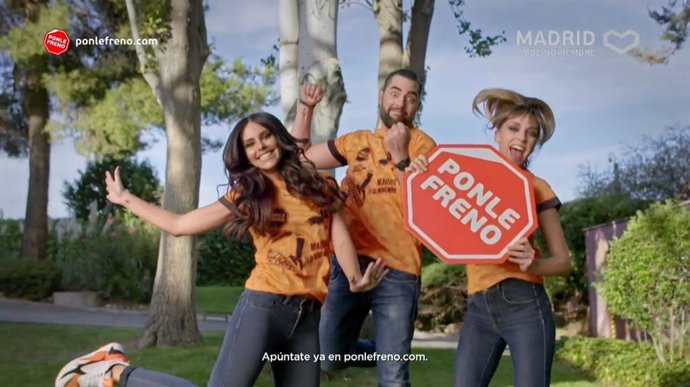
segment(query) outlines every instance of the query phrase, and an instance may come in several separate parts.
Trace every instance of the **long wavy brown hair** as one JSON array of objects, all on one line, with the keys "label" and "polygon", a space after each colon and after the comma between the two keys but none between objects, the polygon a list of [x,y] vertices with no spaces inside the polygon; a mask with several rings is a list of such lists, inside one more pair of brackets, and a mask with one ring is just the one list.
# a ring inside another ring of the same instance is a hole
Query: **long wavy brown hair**
[{"label": "long wavy brown hair", "polygon": [[278,231],[271,227],[271,219],[274,208],[274,203],[277,193],[277,188],[269,178],[257,168],[250,164],[242,140],[242,134],[249,121],[260,125],[268,130],[276,139],[278,145],[281,149],[281,155],[277,166],[280,176],[285,182],[288,192],[295,197],[306,202],[312,208],[329,213],[336,213],[342,206],[346,195],[334,185],[328,182],[327,178],[319,174],[313,163],[305,158],[302,150],[278,118],[266,112],[258,112],[245,117],[236,124],[227,141],[223,153],[225,169],[233,195],[233,202],[237,209],[224,229],[225,235],[240,240],[252,226],[259,235],[272,235]]}]

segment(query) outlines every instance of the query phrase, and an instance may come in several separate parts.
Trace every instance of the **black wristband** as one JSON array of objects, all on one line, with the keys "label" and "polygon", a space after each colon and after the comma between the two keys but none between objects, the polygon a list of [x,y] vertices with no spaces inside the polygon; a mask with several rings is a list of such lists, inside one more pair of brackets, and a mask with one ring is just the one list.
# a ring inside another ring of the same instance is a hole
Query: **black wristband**
[{"label": "black wristband", "polygon": [[310,142],[310,138],[295,138],[295,142],[299,144],[309,144]]},{"label": "black wristband", "polygon": [[316,105],[315,104],[311,105],[306,103],[301,99],[299,99],[300,104],[301,104],[307,107],[308,108],[314,108]]},{"label": "black wristband", "polygon": [[395,167],[399,170],[403,171],[410,165],[411,161],[409,157],[406,157],[395,164]]}]

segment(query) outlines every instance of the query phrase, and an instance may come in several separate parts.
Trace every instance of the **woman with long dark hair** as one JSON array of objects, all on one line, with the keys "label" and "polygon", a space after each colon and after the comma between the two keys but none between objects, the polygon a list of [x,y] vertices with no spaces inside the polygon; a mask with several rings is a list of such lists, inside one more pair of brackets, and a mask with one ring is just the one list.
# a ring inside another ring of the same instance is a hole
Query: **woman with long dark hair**
[{"label": "woman with long dark hair", "polygon": [[[112,202],[123,206],[144,220],[175,236],[199,234],[224,225],[225,234],[234,238],[242,238],[247,232],[251,234],[256,251],[256,264],[228,324],[223,343],[209,381],[208,386],[248,387],[253,385],[265,363],[270,360],[276,386],[297,387],[319,386],[320,373],[319,362],[312,357],[319,352],[318,326],[321,305],[326,295],[330,253],[335,252],[349,280],[351,290],[357,292],[366,291],[376,286],[387,271],[381,260],[371,264],[362,275],[355,250],[340,212],[344,198],[332,179],[320,175],[311,163],[304,158],[302,151],[280,121],[271,114],[259,112],[240,120],[228,138],[223,154],[223,158],[230,185],[228,193],[217,202],[180,215],[143,201],[123,188],[119,168],[106,174],[107,198]],[[121,344],[112,343],[68,363],[57,376],[55,387],[115,385],[134,387],[147,386],[192,386],[190,382],[177,377],[132,366],[128,363]]]}]

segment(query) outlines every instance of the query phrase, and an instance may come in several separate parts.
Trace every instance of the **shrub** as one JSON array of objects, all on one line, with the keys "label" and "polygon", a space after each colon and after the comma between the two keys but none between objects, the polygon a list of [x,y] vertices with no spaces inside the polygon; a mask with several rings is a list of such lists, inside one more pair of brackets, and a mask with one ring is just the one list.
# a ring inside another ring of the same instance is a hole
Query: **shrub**
[{"label": "shrub", "polygon": [[[554,308],[558,310],[562,304],[573,298],[579,303],[588,304],[588,287],[586,263],[586,246],[584,229],[595,225],[628,217],[634,215],[637,210],[648,207],[648,202],[634,199],[624,195],[607,195],[609,196],[591,197],[583,198],[564,203],[559,212],[564,233],[570,252],[573,265],[573,270],[565,279],[554,282],[547,280],[547,287],[554,303]],[[538,232],[539,246],[545,246],[539,232]],[[547,253],[546,249],[542,249],[543,253]]]},{"label": "shrub", "polygon": [[59,269],[60,275],[60,288],[64,290],[87,290],[99,292],[107,300],[116,300],[143,303],[150,299],[156,267],[158,244],[158,231],[127,214],[121,214],[110,222],[97,222],[84,226],[80,232],[59,238],[50,238],[54,241],[49,246],[49,256]]},{"label": "shrub", "polygon": [[254,252],[254,248],[250,241],[246,238],[242,241],[229,240],[224,237],[220,228],[199,237],[197,246],[199,254],[197,269],[197,285],[203,286],[214,285],[219,285],[242,286],[248,277],[255,265]]},{"label": "shrub", "polygon": [[626,232],[618,239],[612,242],[603,277],[597,284],[611,312],[633,322],[642,330],[650,335],[660,361],[672,363],[676,359],[690,355],[688,339],[690,335],[690,211],[675,201],[654,204],[646,211],[640,212],[629,222]]},{"label": "shrub", "polygon": [[465,265],[454,265],[441,262],[436,262],[424,267],[422,271],[422,284],[425,286],[445,285],[452,286],[450,285],[466,284],[466,278]]},{"label": "shrub", "polygon": [[438,262],[426,265],[422,270],[422,287],[419,302],[419,308],[415,328],[424,331],[447,331],[450,324],[453,329],[464,319],[467,305],[467,294],[465,265],[454,265]]},{"label": "shrub", "polygon": [[0,261],[0,291],[6,296],[11,297],[24,298],[35,301],[44,299],[50,296],[55,289],[58,281],[59,273],[55,266],[49,262],[23,259],[5,259]]},{"label": "shrub", "polygon": [[657,359],[654,348],[648,343],[642,343],[612,339],[589,338],[583,337],[564,337],[559,340],[556,358],[577,368],[586,374],[606,386],[635,387],[681,387],[690,385],[690,362],[687,358],[678,360],[672,363],[663,364]]},{"label": "shrub", "polygon": [[21,225],[21,221],[9,219],[0,219],[0,259],[14,258],[16,259],[20,248],[22,236]]},{"label": "shrub", "polygon": [[441,262],[439,258],[425,246],[422,246],[421,259],[422,257],[422,267],[425,267],[434,263],[438,263]]}]

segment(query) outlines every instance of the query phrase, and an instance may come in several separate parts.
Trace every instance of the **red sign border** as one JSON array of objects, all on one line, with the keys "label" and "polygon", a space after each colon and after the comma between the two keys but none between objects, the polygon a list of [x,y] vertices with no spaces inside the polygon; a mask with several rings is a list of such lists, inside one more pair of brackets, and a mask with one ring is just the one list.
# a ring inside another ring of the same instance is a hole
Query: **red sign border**
[{"label": "red sign border", "polygon": [[409,194],[413,179],[421,173],[405,174],[405,181],[402,187],[405,228],[444,262],[450,264],[468,264],[481,263],[502,264],[508,259],[507,247],[520,239],[533,233],[538,227],[538,223],[532,177],[530,173],[519,168],[508,158],[491,145],[463,145],[439,144],[426,154],[430,162],[448,149],[481,149],[488,150],[509,168],[525,183],[526,195],[530,201],[527,206],[530,210],[527,217],[532,223],[518,233],[516,237],[499,253],[494,255],[458,254],[449,254],[442,249],[434,242],[413,223],[412,204],[412,198]]}]

